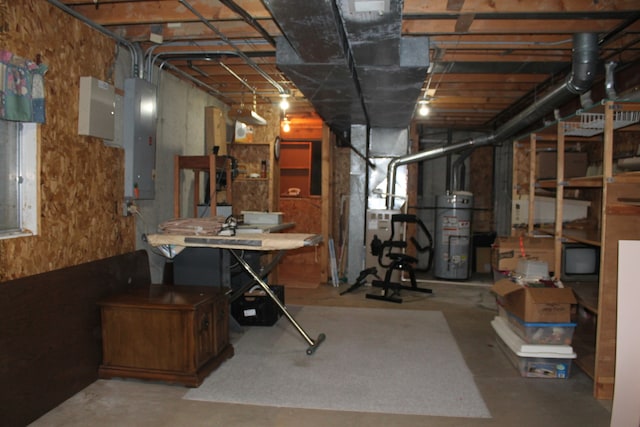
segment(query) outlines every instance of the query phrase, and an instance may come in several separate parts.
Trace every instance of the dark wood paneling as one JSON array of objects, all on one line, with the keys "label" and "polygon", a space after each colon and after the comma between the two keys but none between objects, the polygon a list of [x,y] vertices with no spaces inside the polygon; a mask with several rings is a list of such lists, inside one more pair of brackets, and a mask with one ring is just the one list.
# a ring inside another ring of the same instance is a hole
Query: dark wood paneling
[{"label": "dark wood paneling", "polygon": [[71,267],[0,283],[0,424],[5,427],[26,425],[61,403],[96,380],[102,356],[100,309],[95,303],[113,293],[129,288],[150,285],[150,275],[147,251],[141,250]]}]

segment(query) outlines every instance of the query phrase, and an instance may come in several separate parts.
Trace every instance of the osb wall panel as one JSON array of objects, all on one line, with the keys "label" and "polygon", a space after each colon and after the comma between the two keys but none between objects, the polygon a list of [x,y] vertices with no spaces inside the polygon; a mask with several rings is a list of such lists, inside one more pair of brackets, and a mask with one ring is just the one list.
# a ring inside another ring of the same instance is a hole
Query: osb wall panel
[{"label": "osb wall panel", "polygon": [[250,178],[250,174],[261,174],[261,161],[269,161],[270,157],[270,146],[266,144],[233,143],[228,146],[228,150],[231,156],[237,159],[240,173],[234,181],[232,189],[233,193],[233,214],[237,216],[242,210],[249,211],[267,211],[271,210],[269,204],[269,175],[266,179],[262,178]]},{"label": "osb wall panel", "polygon": [[239,215],[243,211],[270,211],[268,204],[268,191],[269,185],[267,180],[253,179],[242,179],[234,182],[233,187],[233,215]]},{"label": "osb wall panel", "polygon": [[[315,287],[327,279],[322,277],[322,267],[320,263],[320,255],[318,251],[326,251],[328,246],[325,242],[317,246],[297,249],[287,252],[280,264],[280,283],[287,286],[298,287]],[[286,232],[322,234],[322,220],[321,216],[322,208],[322,200],[319,196],[310,198],[280,198],[280,207],[283,214],[284,222],[294,222],[295,226]]]},{"label": "osb wall panel", "polygon": [[0,241],[0,281],[31,275],[135,250],[135,232],[133,218],[120,216],[119,202],[123,199],[124,173],[124,155],[122,150],[105,146],[99,139],[77,135],[79,80],[80,76],[90,76],[109,81],[107,73],[114,60],[114,42],[42,0],[21,0],[12,3],[6,12],[2,47],[24,57],[33,58],[40,54],[48,69],[45,79],[46,93],[46,124],[40,125],[41,201],[40,231],[38,236]]},{"label": "osb wall panel", "polygon": [[472,224],[474,232],[489,232],[494,230],[493,221],[493,147],[486,146],[475,149],[470,158],[470,189],[474,197],[474,208],[472,220]]},{"label": "osb wall panel", "polygon": [[[279,168],[273,157],[273,144],[280,131],[280,111],[277,105],[257,105],[256,112],[267,121],[267,126],[253,126],[253,144],[231,144],[227,147],[232,155],[239,159],[239,168],[245,172],[233,187],[233,211],[236,215],[243,210],[278,211]],[[251,173],[261,173],[261,160],[267,160],[268,175],[267,181],[259,184],[245,181]]]},{"label": "osb wall panel", "polygon": [[256,109],[257,113],[263,117],[268,123],[266,126],[253,126],[253,142],[258,143],[272,143],[276,136],[278,136],[280,132],[280,111],[278,106],[272,105],[258,105]]}]

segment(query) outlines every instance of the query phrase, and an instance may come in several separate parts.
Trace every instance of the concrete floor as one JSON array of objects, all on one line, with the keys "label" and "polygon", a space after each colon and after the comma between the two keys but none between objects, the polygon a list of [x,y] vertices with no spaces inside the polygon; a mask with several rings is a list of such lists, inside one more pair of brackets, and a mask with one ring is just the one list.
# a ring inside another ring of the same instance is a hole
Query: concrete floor
[{"label": "concrete floor", "polygon": [[[157,426],[329,426],[419,426],[442,427],[446,426],[561,427],[573,426],[590,427],[609,427],[611,412],[611,401],[598,401],[592,397],[592,381],[574,365],[569,380],[557,380],[522,378],[495,343],[494,333],[489,323],[496,313],[495,302],[488,290],[490,281],[488,277],[472,284],[438,283],[422,284],[435,290],[433,295],[404,292],[402,305],[366,299],[364,295],[372,289],[364,286],[342,296],[338,293],[347,288],[347,284],[338,289],[327,285],[314,289],[286,288],[286,301],[288,305],[306,305],[356,307],[373,307],[402,310],[438,310],[443,312],[471,372],[493,418],[486,419],[418,416],[311,410],[200,402],[181,399],[187,390],[180,386],[129,380],[99,380],[34,422],[31,426]],[[301,352],[307,346],[301,338]],[[312,335],[319,331],[307,331]]]}]

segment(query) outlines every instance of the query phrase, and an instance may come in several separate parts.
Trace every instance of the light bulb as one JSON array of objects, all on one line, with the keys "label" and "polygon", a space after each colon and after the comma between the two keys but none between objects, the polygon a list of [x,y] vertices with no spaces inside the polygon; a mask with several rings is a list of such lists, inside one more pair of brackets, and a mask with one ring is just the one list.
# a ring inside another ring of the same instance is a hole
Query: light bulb
[{"label": "light bulb", "polygon": [[281,110],[286,111],[289,107],[290,105],[287,98],[288,98],[288,95],[280,95],[281,97],[280,106]]},{"label": "light bulb", "polygon": [[420,107],[418,111],[419,114],[424,117],[425,116],[426,116],[429,114],[430,110],[426,102],[422,101],[420,103]]},{"label": "light bulb", "polygon": [[282,128],[283,128],[283,132],[285,132],[285,133],[290,131],[290,125],[288,121],[289,120],[284,120]]}]

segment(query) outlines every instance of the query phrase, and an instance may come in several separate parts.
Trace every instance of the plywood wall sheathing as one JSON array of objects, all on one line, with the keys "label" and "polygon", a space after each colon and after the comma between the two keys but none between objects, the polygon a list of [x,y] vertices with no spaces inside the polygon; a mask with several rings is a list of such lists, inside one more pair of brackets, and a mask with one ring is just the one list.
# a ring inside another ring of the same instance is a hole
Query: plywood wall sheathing
[{"label": "plywood wall sheathing", "polygon": [[46,102],[46,124],[40,125],[41,203],[40,232],[38,236],[0,241],[0,281],[31,275],[135,250],[135,218],[122,216],[122,208],[124,181],[124,152],[120,149],[106,146],[101,139],[77,135],[79,80],[81,76],[91,76],[108,82],[112,76],[108,74],[114,62],[115,42],[46,2],[39,0],[22,0],[9,8],[10,12],[5,18],[7,26],[13,30],[3,34],[3,48],[17,55],[33,59],[39,54],[48,68],[45,78]]}]

